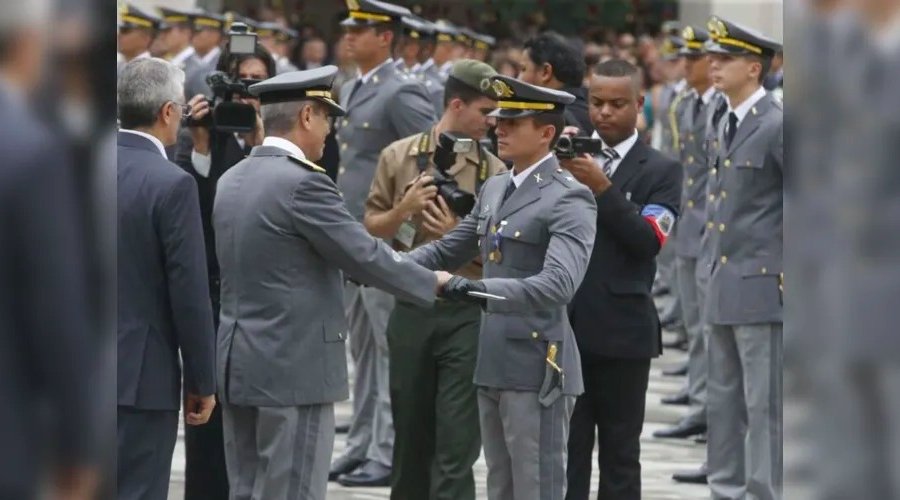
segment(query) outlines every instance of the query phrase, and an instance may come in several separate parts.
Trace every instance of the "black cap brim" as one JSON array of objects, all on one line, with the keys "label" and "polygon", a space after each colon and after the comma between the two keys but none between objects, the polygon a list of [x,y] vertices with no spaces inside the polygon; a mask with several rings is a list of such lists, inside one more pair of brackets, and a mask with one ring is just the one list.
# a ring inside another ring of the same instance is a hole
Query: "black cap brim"
[{"label": "black cap brim", "polygon": [[314,98],[314,99],[327,105],[329,109],[329,114],[332,116],[346,116],[346,110],[338,104],[338,103],[331,99],[319,98]]}]

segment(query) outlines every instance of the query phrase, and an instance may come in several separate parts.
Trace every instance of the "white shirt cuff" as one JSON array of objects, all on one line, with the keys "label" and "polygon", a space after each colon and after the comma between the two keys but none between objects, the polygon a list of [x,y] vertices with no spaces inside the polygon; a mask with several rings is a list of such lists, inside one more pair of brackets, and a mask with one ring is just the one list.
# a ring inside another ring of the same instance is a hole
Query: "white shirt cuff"
[{"label": "white shirt cuff", "polygon": [[195,150],[192,150],[191,156],[191,160],[194,168],[198,174],[205,178],[207,178],[209,175],[211,164],[211,160],[209,155],[204,155],[199,153]]}]

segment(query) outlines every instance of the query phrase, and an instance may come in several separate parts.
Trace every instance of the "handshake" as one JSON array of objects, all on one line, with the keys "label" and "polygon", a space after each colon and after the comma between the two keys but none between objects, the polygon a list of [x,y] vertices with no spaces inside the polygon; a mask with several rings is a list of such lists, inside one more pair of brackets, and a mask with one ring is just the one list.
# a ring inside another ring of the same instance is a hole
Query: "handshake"
[{"label": "handshake", "polygon": [[470,292],[486,293],[486,288],[482,281],[478,280],[472,280],[459,276],[453,275],[444,271],[436,271],[437,281],[437,295],[442,298],[455,301],[465,301],[479,304],[482,308],[486,306],[486,298],[473,296],[468,293]]}]

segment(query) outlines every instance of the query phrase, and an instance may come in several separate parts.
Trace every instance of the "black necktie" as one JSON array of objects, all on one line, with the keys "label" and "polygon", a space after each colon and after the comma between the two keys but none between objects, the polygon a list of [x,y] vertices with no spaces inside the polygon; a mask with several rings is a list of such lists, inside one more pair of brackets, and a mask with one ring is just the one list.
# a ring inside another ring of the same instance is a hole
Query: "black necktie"
[{"label": "black necktie", "polygon": [[516,189],[516,185],[512,179],[510,179],[510,181],[507,186],[503,196],[503,198],[501,202],[501,205],[509,198]]},{"label": "black necktie", "polygon": [[725,138],[726,144],[726,148],[730,148],[736,132],[738,127],[738,119],[735,113],[731,112],[728,117],[728,126],[726,132]]},{"label": "black necktie", "polygon": [[354,85],[351,90],[350,94],[348,98],[347,102],[348,106],[352,100],[352,99],[355,94],[359,89],[363,83],[362,79],[358,77]]},{"label": "black necktie", "polygon": [[705,123],[705,118],[703,115],[704,104],[701,96],[697,96],[696,99],[694,109],[693,123],[695,127],[702,119]]}]

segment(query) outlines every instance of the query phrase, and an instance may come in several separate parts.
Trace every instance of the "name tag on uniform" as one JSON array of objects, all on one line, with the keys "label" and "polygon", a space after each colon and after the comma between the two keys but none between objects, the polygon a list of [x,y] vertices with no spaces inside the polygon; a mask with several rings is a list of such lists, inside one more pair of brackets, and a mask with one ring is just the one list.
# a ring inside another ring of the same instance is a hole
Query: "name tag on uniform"
[{"label": "name tag on uniform", "polygon": [[399,228],[395,237],[398,242],[407,248],[412,248],[417,231],[414,225],[409,221],[404,221]]}]

